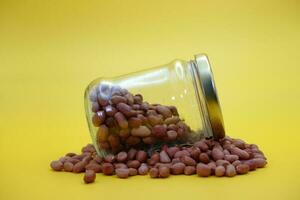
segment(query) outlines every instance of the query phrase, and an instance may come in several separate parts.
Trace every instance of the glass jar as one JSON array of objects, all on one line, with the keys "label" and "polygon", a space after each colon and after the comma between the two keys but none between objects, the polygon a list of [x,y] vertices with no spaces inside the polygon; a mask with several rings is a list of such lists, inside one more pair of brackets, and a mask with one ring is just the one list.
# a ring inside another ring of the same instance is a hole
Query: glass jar
[{"label": "glass jar", "polygon": [[208,137],[221,138],[225,136],[223,121],[212,72],[208,59],[206,55],[196,55],[194,60],[189,61],[179,60],[175,60],[168,64],[146,70],[111,78],[98,78],[90,83],[85,92],[85,105],[86,115],[92,140],[96,148],[99,155],[103,156],[133,147],[138,148],[147,149],[166,144],[170,145],[190,143],[203,137]]}]

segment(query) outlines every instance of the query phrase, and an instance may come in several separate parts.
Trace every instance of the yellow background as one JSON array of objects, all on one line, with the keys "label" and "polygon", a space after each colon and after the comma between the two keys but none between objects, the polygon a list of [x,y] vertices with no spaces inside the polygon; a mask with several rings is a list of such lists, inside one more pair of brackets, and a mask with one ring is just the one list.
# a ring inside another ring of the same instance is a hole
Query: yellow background
[{"label": "yellow background", "polygon": [[[299,123],[300,23],[300,4],[298,0],[266,1],[190,1],[155,1],[130,0],[122,1],[64,1],[60,0],[44,1],[6,1],[0,0],[0,160],[0,199],[6,200],[17,199],[169,199],[300,199],[300,142]],[[147,177],[135,177],[125,180],[98,175],[95,184],[83,185],[82,174],[58,173],[49,170],[49,162],[70,151],[80,151],[81,147],[90,141],[84,112],[83,99],[84,89],[90,81],[99,76],[113,76],[164,64],[176,58],[190,60],[194,54],[205,52],[209,55],[214,72],[228,135],[241,138],[251,143],[257,143],[267,156],[269,164],[267,168],[258,170],[247,175],[233,178],[204,178],[181,176],[174,176],[165,180],[154,180]]]}]

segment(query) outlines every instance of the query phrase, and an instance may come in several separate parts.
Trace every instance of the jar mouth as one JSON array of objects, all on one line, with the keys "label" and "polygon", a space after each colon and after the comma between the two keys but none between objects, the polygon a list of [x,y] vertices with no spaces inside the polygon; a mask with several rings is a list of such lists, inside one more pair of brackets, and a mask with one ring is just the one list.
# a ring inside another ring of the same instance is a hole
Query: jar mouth
[{"label": "jar mouth", "polygon": [[205,134],[206,137],[213,137],[216,139],[222,139],[225,135],[225,131],[222,114],[214,81],[213,74],[212,70],[210,66],[209,61],[207,56],[203,54],[195,55],[195,59],[190,62],[192,66],[192,72],[194,79],[194,84],[199,107],[204,117],[203,121],[206,127]]}]

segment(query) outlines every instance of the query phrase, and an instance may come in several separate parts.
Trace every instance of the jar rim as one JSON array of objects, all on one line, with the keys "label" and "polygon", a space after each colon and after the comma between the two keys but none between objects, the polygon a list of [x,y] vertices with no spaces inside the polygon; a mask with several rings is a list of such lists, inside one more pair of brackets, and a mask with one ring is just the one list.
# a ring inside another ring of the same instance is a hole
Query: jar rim
[{"label": "jar rim", "polygon": [[199,55],[195,55],[195,60],[191,61],[195,66],[196,70],[196,74],[200,84],[204,100],[203,104],[200,105],[204,107],[204,108],[206,112],[208,119],[211,131],[214,138],[219,139],[223,138],[225,135],[225,131],[221,109],[213,76],[213,74],[207,55],[203,54],[197,54]]}]

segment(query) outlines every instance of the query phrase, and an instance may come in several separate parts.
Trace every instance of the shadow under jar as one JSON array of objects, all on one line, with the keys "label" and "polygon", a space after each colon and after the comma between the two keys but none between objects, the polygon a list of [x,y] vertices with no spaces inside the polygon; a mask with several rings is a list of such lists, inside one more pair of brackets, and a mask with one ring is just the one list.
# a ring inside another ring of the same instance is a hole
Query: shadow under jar
[{"label": "shadow under jar", "polygon": [[207,56],[202,54],[195,56],[195,59],[190,61],[176,60],[166,65],[161,66],[138,72],[111,78],[99,78],[91,82],[88,86],[85,92],[85,105],[86,115],[92,140],[99,155],[104,156],[110,153],[116,153],[122,150],[126,150],[132,147],[146,150],[158,148],[165,144],[171,145],[191,143],[198,140],[203,137],[209,138],[213,137],[217,139],[223,138],[225,134],[222,116],[212,73]]}]

